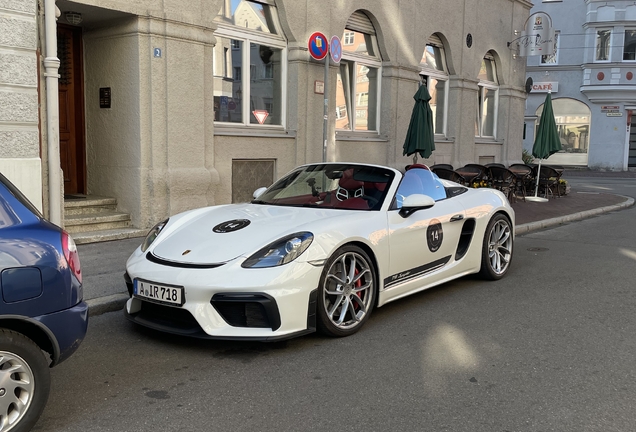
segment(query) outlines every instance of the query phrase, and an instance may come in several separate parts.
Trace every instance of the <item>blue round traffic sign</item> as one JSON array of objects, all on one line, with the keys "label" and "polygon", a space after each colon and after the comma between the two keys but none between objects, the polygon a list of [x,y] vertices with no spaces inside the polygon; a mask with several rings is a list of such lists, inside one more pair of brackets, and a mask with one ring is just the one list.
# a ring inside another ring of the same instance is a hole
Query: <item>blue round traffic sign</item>
[{"label": "blue round traffic sign", "polygon": [[339,63],[342,57],[342,47],[339,36],[333,36],[331,39],[329,46],[331,57],[331,58],[335,63]]},{"label": "blue round traffic sign", "polygon": [[325,35],[319,32],[314,32],[310,37],[308,41],[308,47],[311,57],[317,60],[321,60],[325,58],[328,52],[328,41]]}]

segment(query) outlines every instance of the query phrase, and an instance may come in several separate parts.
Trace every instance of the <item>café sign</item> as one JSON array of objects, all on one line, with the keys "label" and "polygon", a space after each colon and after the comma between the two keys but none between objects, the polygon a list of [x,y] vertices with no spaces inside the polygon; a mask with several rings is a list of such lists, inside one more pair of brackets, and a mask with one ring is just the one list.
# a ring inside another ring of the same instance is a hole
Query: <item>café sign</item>
[{"label": "caf\u00e9 sign", "polygon": [[558,87],[559,83],[557,82],[534,82],[532,86],[532,93],[545,93],[550,92],[554,93],[558,92]]}]

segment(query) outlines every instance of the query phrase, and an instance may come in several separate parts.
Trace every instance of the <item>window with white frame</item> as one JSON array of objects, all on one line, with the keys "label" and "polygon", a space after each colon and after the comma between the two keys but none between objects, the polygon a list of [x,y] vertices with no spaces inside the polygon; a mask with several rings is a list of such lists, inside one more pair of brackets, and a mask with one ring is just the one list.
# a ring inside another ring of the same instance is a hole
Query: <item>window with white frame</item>
[{"label": "window with white frame", "polygon": [[343,45],[353,45],[354,43],[355,36],[354,32],[349,31],[345,31],[344,35],[343,36]]},{"label": "window with white frame", "polygon": [[[361,131],[379,131],[379,114],[381,65],[374,28],[367,16],[360,11],[354,13],[348,22],[342,39],[351,43],[343,43],[343,53],[337,74],[336,97],[337,114],[336,123],[336,129],[340,130]],[[345,106],[345,111],[339,108]]]},{"label": "window with white frame", "polygon": [[248,126],[261,125],[284,126],[285,110],[285,86],[287,70],[286,60],[287,56],[286,43],[278,18],[276,9],[271,0],[243,0],[239,2],[225,2],[215,20],[219,26],[215,34],[217,41],[213,54],[214,96],[214,118],[216,122]]},{"label": "window with white frame", "polygon": [[556,31],[554,35],[553,54],[547,55],[542,55],[540,61],[542,65],[558,65],[559,40],[560,32]]},{"label": "window with white frame", "polygon": [[447,69],[445,55],[442,42],[436,35],[430,37],[425,49],[423,55],[420,65],[420,73],[421,83],[427,86],[431,99],[429,103],[433,114],[434,123],[434,133],[440,135],[445,135],[446,131],[447,105],[447,101],[449,81],[449,77]]},{"label": "window with white frame", "polygon": [[597,29],[596,33],[595,56],[595,61],[598,62],[610,61],[611,31],[611,29]]},{"label": "window with white frame", "polygon": [[623,57],[624,61],[636,61],[636,29],[626,29],[624,34]]},{"label": "window with white frame", "polygon": [[492,138],[496,137],[498,103],[499,86],[497,77],[496,66],[494,58],[491,54],[487,54],[483,59],[478,77],[479,81],[478,86],[478,106],[475,125],[475,133],[476,137]]}]

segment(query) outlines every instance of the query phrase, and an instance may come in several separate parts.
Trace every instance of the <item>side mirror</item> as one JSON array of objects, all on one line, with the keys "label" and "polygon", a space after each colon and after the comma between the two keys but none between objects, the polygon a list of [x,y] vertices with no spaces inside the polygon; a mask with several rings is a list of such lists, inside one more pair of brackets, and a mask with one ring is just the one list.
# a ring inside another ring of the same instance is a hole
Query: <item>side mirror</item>
[{"label": "side mirror", "polygon": [[419,210],[427,209],[433,207],[435,203],[434,199],[427,195],[419,194],[413,194],[406,197],[403,201],[402,207],[399,212],[400,216],[404,218],[408,217],[413,213]]},{"label": "side mirror", "polygon": [[266,191],[268,189],[265,187],[261,187],[254,191],[253,196],[254,199],[256,199]]}]

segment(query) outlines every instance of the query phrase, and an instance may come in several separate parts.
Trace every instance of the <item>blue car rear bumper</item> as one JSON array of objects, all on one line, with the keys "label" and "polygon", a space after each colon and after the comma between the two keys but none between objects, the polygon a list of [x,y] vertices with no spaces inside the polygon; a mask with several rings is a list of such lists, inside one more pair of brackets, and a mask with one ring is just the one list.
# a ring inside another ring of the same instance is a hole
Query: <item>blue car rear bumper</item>
[{"label": "blue car rear bumper", "polygon": [[63,361],[76,351],[84,338],[88,327],[88,305],[83,300],[74,307],[57,312],[32,318],[47,328],[53,343],[53,348],[54,352],[51,367]]}]

